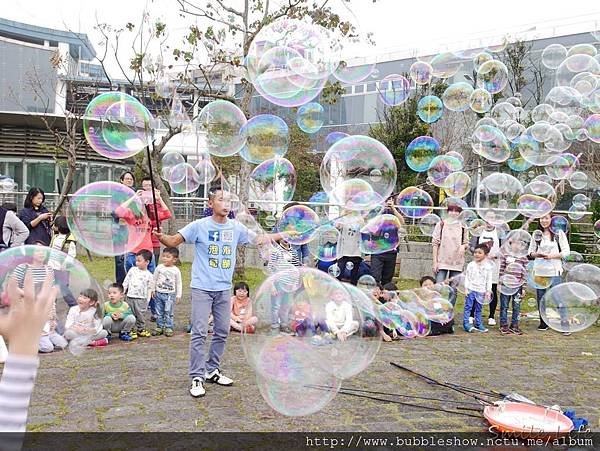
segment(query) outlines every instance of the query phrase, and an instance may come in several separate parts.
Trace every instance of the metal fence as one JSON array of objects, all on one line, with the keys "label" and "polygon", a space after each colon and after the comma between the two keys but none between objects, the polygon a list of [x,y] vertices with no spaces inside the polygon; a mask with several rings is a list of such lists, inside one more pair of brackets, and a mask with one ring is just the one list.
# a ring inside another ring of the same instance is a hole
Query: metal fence
[{"label": "metal fence", "polygon": [[[569,219],[572,229],[570,233],[571,248],[576,248],[585,257],[586,261],[600,261],[600,241],[594,233],[593,226],[591,219],[593,213],[589,211],[580,213],[583,217],[577,220]],[[176,229],[194,220],[204,216],[204,212],[208,205],[208,199],[199,197],[185,197],[177,196],[170,198],[173,206],[173,222]],[[405,218],[407,233],[402,239],[401,248],[410,251],[412,243],[426,243],[431,241],[431,237],[422,232],[418,219]],[[271,229],[274,225],[264,221],[266,214],[260,214],[260,206],[267,203],[277,205],[280,211],[287,202],[252,200],[247,203],[249,208],[264,229]],[[22,208],[25,197],[27,193],[23,192],[0,192],[0,204],[8,203],[15,203],[18,209]],[[299,202],[299,204],[306,205],[314,209],[339,211],[343,206],[331,203]],[[47,193],[45,204],[48,209],[52,211],[57,205],[59,194],[55,193]],[[559,214],[568,217],[570,211],[556,210],[552,214]],[[520,227],[523,222],[523,218],[510,221]],[[430,207],[434,211],[439,212],[444,207]],[[500,211],[516,211],[514,210],[506,209]],[[334,214],[329,216],[334,219]]]}]

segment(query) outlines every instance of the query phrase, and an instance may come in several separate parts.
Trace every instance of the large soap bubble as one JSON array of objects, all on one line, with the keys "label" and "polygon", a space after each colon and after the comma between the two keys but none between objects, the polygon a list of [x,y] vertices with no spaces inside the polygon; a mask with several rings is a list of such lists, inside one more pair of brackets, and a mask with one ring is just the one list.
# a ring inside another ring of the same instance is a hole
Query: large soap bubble
[{"label": "large soap bubble", "polygon": [[[258,320],[253,334],[243,333],[242,346],[247,360],[258,376],[265,380],[260,391],[271,406],[285,415],[305,415],[320,409],[331,399],[337,390],[336,380],[354,376],[367,367],[376,354],[380,344],[379,332],[370,299],[354,287],[348,288],[327,274],[312,268],[300,267],[292,274],[275,273],[263,282],[257,290],[254,300],[254,313]],[[281,281],[283,277],[295,277],[297,282],[292,290],[281,291]],[[295,405],[285,391],[286,386],[303,400],[296,399]],[[312,391],[318,386],[325,389],[321,398],[312,396]],[[295,336],[282,335],[279,331],[288,327],[295,332]],[[301,385],[306,385],[307,397],[294,390]],[[271,381],[276,384],[276,389],[269,389]]]},{"label": "large soap bubble", "polygon": [[[265,161],[256,167],[250,175],[250,187],[254,192],[258,200],[267,202],[259,204],[259,208],[265,211],[275,212],[277,206],[284,202],[292,200],[295,191],[297,178],[296,172],[291,162],[284,158],[273,158]],[[268,202],[273,200],[273,203]]]},{"label": "large soap bubble", "polygon": [[435,138],[427,136],[421,136],[412,140],[405,152],[405,157],[406,163],[413,171],[420,172],[424,172],[428,170],[430,165],[434,158],[438,156],[440,152],[440,146],[438,142]]},{"label": "large soap bubble", "polygon": [[422,121],[430,124],[435,122],[440,119],[443,113],[443,104],[442,100],[438,97],[434,95],[429,95],[421,98],[417,105],[417,113],[419,117]]},{"label": "large soap bubble", "polygon": [[296,107],[307,103],[318,96],[331,74],[335,72],[339,65],[341,46],[336,36],[326,29],[316,24],[285,17],[274,21],[261,29],[254,38],[248,50],[246,61],[249,79],[262,97],[275,104],[286,107]]},{"label": "large soap bubble", "polygon": [[303,205],[296,205],[285,209],[282,213],[281,218],[277,226],[277,230],[283,234],[285,240],[292,244],[298,245],[307,243],[313,238],[320,226],[320,217],[310,207]]},{"label": "large soap bubble", "polygon": [[398,194],[397,203],[399,211],[404,215],[410,218],[423,218],[432,213],[433,201],[429,193],[419,188],[410,186],[404,189]]},{"label": "large soap bubble", "polygon": [[103,156],[113,159],[122,159],[129,158],[137,154],[147,146],[151,138],[151,129],[152,117],[148,110],[135,97],[119,92],[107,92],[99,95],[92,99],[86,108],[83,119],[83,130],[89,146]]},{"label": "large soap bubble", "polygon": [[298,110],[296,118],[296,121],[299,128],[306,133],[313,134],[320,130],[324,122],[324,109],[322,105],[316,102],[311,102],[301,106]]},{"label": "large soap bubble", "polygon": [[404,76],[396,74],[391,74],[382,79],[379,84],[379,91],[380,99],[386,104],[390,106],[396,106],[405,102],[408,98],[410,94],[410,83]]},{"label": "large soap bubble", "polygon": [[551,328],[557,331],[565,333],[576,332],[584,330],[593,324],[597,321],[600,313],[600,299],[596,293],[591,288],[584,284],[576,282],[564,282],[549,289],[541,300],[539,309],[541,317]]},{"label": "large soap bubble", "polygon": [[70,201],[70,206],[67,210],[67,220],[71,231],[81,245],[93,252],[105,256],[111,256],[122,255],[137,247],[143,240],[150,226],[144,202],[137,196],[135,192],[126,186],[115,182],[106,181],[92,183],[81,188],[75,192]]},{"label": "large soap bubble", "polygon": [[504,90],[508,83],[508,70],[505,64],[498,60],[491,60],[482,64],[477,71],[477,78],[478,86],[485,89],[492,94],[498,93]]},{"label": "large soap bubble", "polygon": [[462,112],[467,110],[470,105],[471,94],[473,93],[474,89],[471,85],[465,82],[456,82],[447,87],[442,96],[442,100],[446,108],[452,111]]},{"label": "large soap bubble", "polygon": [[389,197],[393,191],[396,183],[396,165],[393,157],[388,149],[381,142],[366,136],[357,135],[344,138],[334,144],[326,153],[320,166],[320,178],[322,187],[329,195],[331,202],[340,204],[349,209],[360,210],[372,209],[375,205],[379,204]]},{"label": "large soap bubble", "polygon": [[400,242],[400,238],[406,234],[400,222],[396,216],[389,214],[385,214],[376,216],[367,222],[364,227],[360,230],[361,238],[360,248],[363,253],[368,254],[380,254],[397,248]]},{"label": "large soap bubble", "polygon": [[205,133],[208,147],[208,152],[213,155],[221,157],[231,156],[237,153],[241,150],[245,143],[246,136],[240,132],[247,121],[245,115],[238,106],[230,102],[223,100],[214,100],[203,107],[195,121],[197,125],[198,130]]},{"label": "large soap bubble", "polygon": [[288,149],[289,143],[289,130],[287,125],[284,120],[277,116],[266,114],[262,114],[251,118],[241,129],[241,133],[246,141],[246,145],[241,149],[240,154],[243,158],[249,162],[257,164],[277,156],[281,157],[285,155]]}]

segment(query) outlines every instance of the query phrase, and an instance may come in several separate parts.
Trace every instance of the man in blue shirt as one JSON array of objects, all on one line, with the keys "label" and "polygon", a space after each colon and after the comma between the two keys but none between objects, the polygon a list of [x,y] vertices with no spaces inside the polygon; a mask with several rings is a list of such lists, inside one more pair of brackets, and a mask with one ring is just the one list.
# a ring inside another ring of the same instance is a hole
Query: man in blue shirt
[{"label": "man in blue shirt", "polygon": [[[232,279],[235,266],[237,245],[257,241],[263,242],[280,235],[265,235],[257,239],[256,234],[239,222],[228,218],[231,208],[231,201],[227,192],[217,187],[209,192],[209,206],[212,210],[212,216],[199,219],[187,225],[174,235],[166,235],[155,232],[155,236],[166,246],[175,247],[184,243],[195,244],[195,254],[192,266],[191,295],[191,333],[189,374],[192,379],[190,393],[193,397],[205,396],[204,381],[230,387],[234,381],[221,373],[219,367],[229,333],[231,308],[230,303]],[[207,360],[204,349],[207,333],[209,316],[211,311],[214,319],[214,331]]]}]

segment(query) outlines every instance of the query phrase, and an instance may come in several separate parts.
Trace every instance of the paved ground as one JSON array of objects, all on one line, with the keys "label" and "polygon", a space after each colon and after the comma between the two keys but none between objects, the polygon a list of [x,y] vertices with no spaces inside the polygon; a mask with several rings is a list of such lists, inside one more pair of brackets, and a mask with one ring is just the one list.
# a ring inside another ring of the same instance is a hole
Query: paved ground
[{"label": "paved ground", "polygon": [[[81,357],[75,357],[66,351],[43,356],[29,417],[29,429],[36,431],[425,431],[479,431],[486,427],[483,420],[428,411],[339,395],[321,412],[307,417],[287,418],[275,412],[262,400],[252,372],[244,360],[238,335],[231,338],[222,368],[237,381],[232,388],[209,386],[206,398],[194,400],[187,393],[188,381],[186,376],[189,335],[180,333],[173,337],[140,339],[133,343],[118,342],[102,349],[90,350]],[[433,387],[390,366],[388,362],[393,360],[437,378],[505,391],[517,391],[540,403],[555,404],[576,409],[577,413],[588,418],[593,429],[600,430],[600,394],[598,378],[600,373],[600,329],[596,326],[585,332],[567,338],[552,332],[540,333],[534,330],[535,324],[529,323],[524,337],[502,336],[496,331],[487,335],[473,335],[460,332],[455,335],[383,344],[377,358],[367,370],[345,383],[351,386],[423,396],[450,396],[445,389]]]},{"label": "paved ground", "polygon": [[[189,397],[187,372],[189,335],[184,332],[189,310],[189,296],[184,296],[182,304],[176,306],[176,335],[171,338],[148,338],[125,344],[117,340],[106,348],[92,349],[79,358],[65,351],[43,356],[30,411],[28,429],[34,431],[404,431],[482,431],[487,427],[483,419],[458,416],[339,395],[321,411],[307,417],[285,417],[272,410],[264,401],[258,390],[254,374],[245,361],[239,336],[231,336],[221,368],[237,382],[234,387],[226,388],[209,385],[205,398],[198,400]],[[451,393],[391,367],[388,361],[395,361],[436,378],[501,391],[516,391],[541,404],[572,408],[588,419],[593,430],[600,431],[600,326],[566,337],[553,332],[537,332],[535,320],[524,324],[524,336],[503,336],[495,329],[484,335],[459,332],[455,335],[403,341],[383,344],[375,360],[366,370],[343,385],[419,396],[452,397]],[[111,259],[96,259],[86,266],[101,284],[113,272]],[[263,276],[258,270],[247,274],[252,290]],[[184,287],[189,284],[189,265],[183,265]],[[414,282],[403,281],[401,286],[413,286]],[[65,316],[64,303],[58,308]]]}]

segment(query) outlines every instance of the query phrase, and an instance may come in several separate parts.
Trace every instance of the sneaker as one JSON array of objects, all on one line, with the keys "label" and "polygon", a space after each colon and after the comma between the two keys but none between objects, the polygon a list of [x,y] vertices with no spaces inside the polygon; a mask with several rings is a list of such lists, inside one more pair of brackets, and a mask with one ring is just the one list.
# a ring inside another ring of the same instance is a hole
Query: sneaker
[{"label": "sneaker", "polygon": [[545,331],[549,329],[549,326],[545,325],[542,325],[538,326],[537,330],[540,331]]},{"label": "sneaker", "polygon": [[112,334],[110,333],[108,333],[106,338],[108,338],[106,339],[110,342],[113,338]]},{"label": "sneaker", "polygon": [[473,317],[469,317],[469,324],[473,324],[474,323],[474,319]]},{"label": "sneaker", "polygon": [[151,323],[152,322],[156,322],[158,317],[157,316],[157,315],[152,314],[150,318]]},{"label": "sneaker", "polygon": [[254,325],[247,325],[245,328],[245,333],[248,334],[254,334],[256,329]]},{"label": "sneaker", "polygon": [[215,383],[219,385],[225,386],[229,386],[233,385],[233,380],[221,374],[220,369],[214,369],[211,373],[205,372],[205,380],[208,382]]},{"label": "sneaker", "polygon": [[488,331],[488,329],[483,326],[479,327],[481,328],[475,328],[476,331],[482,333],[487,333]]},{"label": "sneaker", "polygon": [[511,331],[508,326],[509,325],[502,325],[500,328],[500,332],[503,334],[509,334]]},{"label": "sneaker", "polygon": [[152,334],[148,331],[144,329],[137,331],[137,335],[140,337],[150,337],[151,335]]},{"label": "sneaker", "polygon": [[153,336],[158,336],[163,334],[163,329],[158,327],[151,332],[152,337]]},{"label": "sneaker", "polygon": [[123,332],[119,334],[119,336],[120,340],[124,341],[129,342],[133,340],[132,336],[129,334],[131,333]]},{"label": "sneaker", "polygon": [[322,337],[318,335],[314,335],[316,336],[311,337],[310,341],[309,341],[311,345],[318,346],[320,346],[322,343]]},{"label": "sneaker", "polygon": [[103,338],[95,340],[94,340],[87,346],[94,347],[100,347],[107,346],[109,342],[107,338]]},{"label": "sneaker", "polygon": [[201,378],[199,377],[194,377],[191,382],[191,385],[189,391],[190,395],[195,398],[203,397],[204,396],[206,392],[203,386],[203,382]]},{"label": "sneaker", "polygon": [[185,331],[189,334],[190,332],[191,334],[192,326],[190,323],[187,328],[187,331]]},{"label": "sneaker", "polygon": [[523,333],[518,326],[512,326],[512,324],[509,330],[512,334],[519,335],[523,335]]},{"label": "sneaker", "polygon": [[488,325],[491,326],[495,326],[497,324],[494,318],[489,318],[488,321]]},{"label": "sneaker", "polygon": [[172,337],[173,335],[173,329],[167,328],[164,331],[164,335],[167,337]]},{"label": "sneaker", "polygon": [[138,335],[136,330],[132,330],[129,334],[132,340],[134,340],[138,338]]},{"label": "sneaker", "polygon": [[475,327],[472,326],[467,329],[464,330],[469,333],[473,333],[476,330]]}]

